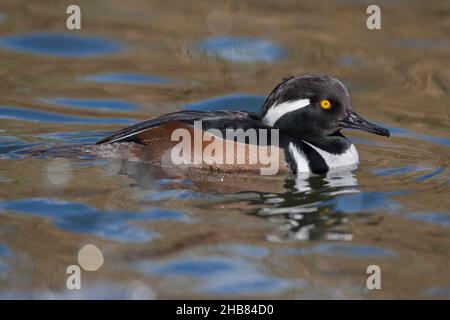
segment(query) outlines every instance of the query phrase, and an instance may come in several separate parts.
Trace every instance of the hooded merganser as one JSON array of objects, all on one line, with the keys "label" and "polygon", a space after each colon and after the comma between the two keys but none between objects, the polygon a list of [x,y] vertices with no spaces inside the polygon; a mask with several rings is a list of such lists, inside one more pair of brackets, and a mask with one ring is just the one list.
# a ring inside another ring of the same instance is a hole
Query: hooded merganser
[{"label": "hooded merganser", "polygon": [[[181,111],[154,118],[120,130],[101,140],[96,144],[130,143],[130,156],[137,160],[155,163],[167,163],[167,153],[179,142],[171,137],[176,129],[187,129],[193,137],[198,129],[209,138],[203,140],[199,148],[192,144],[192,153],[202,153],[211,141],[217,139],[227,144],[239,144],[239,142],[220,137],[210,133],[211,129],[220,133],[230,129],[239,130],[278,129],[278,140],[276,144],[280,162],[278,173],[293,171],[299,173],[305,172],[324,173],[331,169],[356,165],[360,159],[353,143],[339,132],[344,128],[358,129],[389,137],[389,131],[365,120],[354,112],[349,94],[342,82],[328,75],[316,75],[312,74],[286,78],[273,89],[258,113],[242,111]],[[192,166],[230,172],[237,171],[251,171],[264,166],[259,162],[252,164],[221,163],[199,162],[191,162]],[[256,144],[257,148],[273,148],[275,144],[263,142],[260,138]],[[239,149],[250,153],[254,151],[245,140],[246,149]],[[194,124],[201,120],[201,130]]]}]

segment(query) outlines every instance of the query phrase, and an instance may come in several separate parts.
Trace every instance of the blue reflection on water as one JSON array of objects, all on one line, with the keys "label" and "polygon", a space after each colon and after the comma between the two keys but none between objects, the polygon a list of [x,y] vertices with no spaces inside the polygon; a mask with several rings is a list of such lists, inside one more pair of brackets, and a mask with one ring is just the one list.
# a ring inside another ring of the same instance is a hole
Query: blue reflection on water
[{"label": "blue reflection on water", "polygon": [[8,265],[4,259],[9,257],[13,254],[7,246],[0,243],[0,274],[8,269]]},{"label": "blue reflection on water", "polygon": [[268,248],[260,246],[249,245],[243,244],[220,244],[220,245],[208,247],[208,251],[222,252],[235,255],[244,258],[248,258],[261,259],[268,256],[269,252],[270,252]]},{"label": "blue reflection on water", "polygon": [[415,38],[411,39],[389,39],[388,42],[394,46],[403,47],[414,49],[443,49],[448,47],[448,43],[444,40],[436,40],[426,39]]},{"label": "blue reflection on water", "polygon": [[433,224],[438,225],[445,227],[450,227],[450,214],[440,213],[410,213],[405,216],[409,218],[415,220]]},{"label": "blue reflection on water", "polygon": [[281,251],[283,253],[289,255],[305,255],[316,254],[334,256],[339,256],[351,258],[379,258],[392,257],[397,256],[397,253],[392,250],[370,245],[353,243],[323,243],[311,248],[288,248]]},{"label": "blue reflection on water", "polygon": [[364,60],[356,56],[350,55],[342,55],[337,59],[339,63],[345,66],[350,67],[355,67],[360,66],[364,64]]},{"label": "blue reflection on water", "polygon": [[440,167],[434,170],[430,173],[422,176],[416,179],[417,182],[422,182],[434,177],[444,172],[446,168]]},{"label": "blue reflection on water", "polygon": [[100,117],[96,118],[62,114],[20,107],[0,106],[0,119],[9,119],[29,121],[44,122],[69,123],[96,124],[121,124],[128,125],[136,122],[130,119],[118,118],[102,118]]},{"label": "blue reflection on water", "polygon": [[181,200],[197,201],[216,202],[224,199],[220,195],[208,194],[209,193],[196,192],[192,190],[186,189],[173,189],[169,190],[156,191],[152,190],[151,192],[143,192],[141,198],[143,201],[147,201],[152,202],[158,201]]},{"label": "blue reflection on water", "polygon": [[388,249],[367,245],[360,245],[352,243],[325,243],[317,246],[313,250],[315,253],[329,255],[334,255],[350,257],[391,257],[397,254],[393,251]]},{"label": "blue reflection on water", "polygon": [[450,299],[450,287],[437,286],[433,286],[433,287],[427,289],[423,292],[426,296],[430,296],[435,298],[439,298]]},{"label": "blue reflection on water", "polygon": [[360,192],[362,193],[351,194],[347,194],[339,195],[335,197],[330,200],[324,202],[319,206],[332,206],[334,211],[337,211],[347,213],[354,213],[372,211],[386,210],[390,211],[394,211],[400,207],[399,203],[391,199],[390,198],[388,193],[378,192]]},{"label": "blue reflection on water", "polygon": [[5,245],[0,243],[0,257],[7,257],[11,256],[11,252],[9,248]]},{"label": "blue reflection on water", "polygon": [[390,131],[392,135],[401,136],[402,136],[419,140],[430,142],[447,146],[450,146],[450,139],[438,137],[435,137],[426,135],[405,129],[396,127],[391,127],[387,126]]},{"label": "blue reflection on water", "polygon": [[432,167],[423,167],[411,165],[408,165],[403,167],[385,168],[376,168],[371,170],[375,173],[380,176],[391,176],[402,175],[415,172],[428,171],[432,171],[419,177],[415,179],[418,182],[423,182],[438,176],[446,170],[444,167],[439,167],[434,169],[434,171]]},{"label": "blue reflection on water", "polygon": [[287,57],[287,50],[280,45],[270,40],[248,37],[226,36],[218,36],[216,37],[210,37],[205,39],[198,44],[198,48],[211,56],[217,56],[226,60],[237,62],[272,62],[283,59]]},{"label": "blue reflection on water", "polygon": [[61,98],[47,99],[43,99],[43,101],[50,104],[54,104],[62,106],[73,107],[84,109],[106,110],[111,111],[133,111],[139,109],[138,105],[130,102],[121,100],[103,99],[87,99],[73,98],[59,97]]},{"label": "blue reflection on water", "polygon": [[110,132],[99,131],[85,130],[87,131],[67,132],[58,132],[36,135],[33,136],[41,138],[47,140],[63,141],[69,143],[94,143],[96,142],[108,134]]},{"label": "blue reflection on water", "polygon": [[34,54],[38,54],[65,57],[87,57],[115,53],[121,50],[123,46],[117,42],[104,38],[91,36],[70,34],[66,33],[40,32],[30,33],[0,37],[0,48],[15,51]]},{"label": "blue reflection on water", "polygon": [[40,289],[42,290],[30,289],[21,290],[19,289],[13,289],[2,292],[0,292],[0,300],[18,300],[22,299],[31,300],[107,300],[126,300],[130,299],[135,300],[145,300],[154,299],[156,295],[151,287],[143,283],[138,282],[120,283],[109,282],[101,281],[92,283],[90,280],[88,283],[82,285],[82,290],[72,290],[66,289],[58,290]]},{"label": "blue reflection on water", "polygon": [[171,275],[171,274],[188,276],[195,277],[209,277],[213,275],[218,274],[229,272],[235,269],[234,263],[230,260],[217,257],[208,257],[206,258],[201,257],[194,259],[183,259],[172,261],[169,263],[156,266],[150,266],[151,272],[156,274]]},{"label": "blue reflection on water", "polygon": [[[388,128],[392,136],[396,136],[419,140],[429,142],[446,146],[450,146],[450,139],[446,138],[430,136],[412,131],[402,128],[390,126],[381,122],[373,122],[383,127]],[[352,140],[359,143],[363,143],[369,145],[379,146],[381,147],[389,145],[378,141],[360,137],[352,137]]]},{"label": "blue reflection on water", "polygon": [[184,258],[180,258],[163,262],[142,261],[135,264],[136,269],[143,272],[162,277],[168,276],[172,277],[177,276],[191,277],[199,282],[195,290],[204,293],[244,295],[245,294],[260,295],[278,293],[290,288],[303,288],[307,282],[300,280],[292,280],[290,281],[267,275],[261,272],[258,267],[246,261],[240,259],[215,256],[205,256],[207,257]]},{"label": "blue reflection on water", "polygon": [[112,210],[110,211],[103,211],[86,205],[81,203],[42,198],[29,199],[6,201],[0,202],[0,212],[11,211],[18,213],[37,216],[50,217],[53,223],[62,229],[74,232],[94,234],[107,239],[130,242],[145,242],[161,236],[159,234],[145,230],[132,223],[139,221],[172,220],[186,222],[190,221],[186,215],[180,212],[155,209],[151,209],[140,212],[133,212]]},{"label": "blue reflection on water", "polygon": [[105,83],[113,83],[146,84],[165,84],[174,83],[175,80],[168,78],[160,76],[137,73],[117,72],[112,72],[110,73],[103,73],[88,75],[83,78],[84,81],[92,82]]},{"label": "blue reflection on water", "polygon": [[187,104],[183,107],[184,109],[191,110],[212,111],[217,110],[242,110],[251,112],[255,112],[259,111],[267,97],[249,94],[232,94],[230,95],[220,96]]},{"label": "blue reflection on water", "polygon": [[385,168],[377,168],[372,170],[374,173],[380,176],[393,176],[406,174],[414,172],[423,171],[429,169],[424,167],[419,167],[412,165],[408,165],[406,166],[401,167]]},{"label": "blue reflection on water", "polygon": [[16,137],[12,136],[0,136],[0,155],[1,155],[30,146],[30,144]]},{"label": "blue reflection on water", "polygon": [[259,295],[280,293],[286,290],[294,288],[298,289],[306,287],[306,282],[301,280],[295,280],[291,281],[279,278],[270,277],[265,275],[249,274],[239,277],[234,275],[209,284],[200,290],[206,293],[222,295],[226,294],[229,295]]}]

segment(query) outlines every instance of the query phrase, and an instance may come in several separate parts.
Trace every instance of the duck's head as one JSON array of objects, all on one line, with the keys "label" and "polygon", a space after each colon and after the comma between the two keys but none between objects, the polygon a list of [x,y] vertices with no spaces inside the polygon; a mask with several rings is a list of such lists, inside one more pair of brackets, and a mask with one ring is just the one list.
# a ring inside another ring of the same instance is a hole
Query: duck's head
[{"label": "duck's head", "polygon": [[357,114],[353,109],[349,94],[342,82],[328,75],[304,75],[283,80],[270,94],[262,107],[260,116],[264,123],[280,130],[293,137],[312,142],[325,140],[329,137],[341,136],[339,133],[341,129],[346,128],[358,129],[388,137],[390,134],[388,130],[367,121]]}]

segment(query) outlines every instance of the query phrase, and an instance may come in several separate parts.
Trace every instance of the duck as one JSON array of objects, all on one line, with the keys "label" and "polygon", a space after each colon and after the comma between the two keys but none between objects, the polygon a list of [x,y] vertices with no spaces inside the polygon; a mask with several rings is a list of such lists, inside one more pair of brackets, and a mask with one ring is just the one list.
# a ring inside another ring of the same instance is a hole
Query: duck
[{"label": "duck", "polygon": [[387,129],[367,121],[354,111],[349,92],[341,81],[329,75],[315,74],[286,77],[272,90],[258,112],[221,110],[217,111],[206,111],[186,110],[167,114],[144,121],[117,131],[97,142],[97,146],[105,148],[120,144],[126,147],[126,155],[129,159],[167,166],[180,166],[217,171],[241,173],[258,171],[262,174],[284,174],[288,173],[309,174],[323,174],[333,170],[357,166],[359,162],[359,155],[353,142],[342,134],[342,129],[356,129],[382,136],[389,137],[391,133]]}]

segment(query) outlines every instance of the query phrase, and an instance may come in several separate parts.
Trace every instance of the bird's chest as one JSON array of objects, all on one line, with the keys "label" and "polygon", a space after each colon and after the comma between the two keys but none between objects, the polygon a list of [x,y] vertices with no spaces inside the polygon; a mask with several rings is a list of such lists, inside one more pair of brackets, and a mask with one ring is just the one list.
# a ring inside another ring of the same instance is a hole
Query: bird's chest
[{"label": "bird's chest", "polygon": [[355,166],[359,161],[358,153],[353,143],[344,152],[336,154],[328,152],[306,142],[302,146],[291,144],[289,148],[290,153],[295,163],[297,173],[298,172],[310,172],[317,173],[326,172],[332,169],[343,167]]}]

